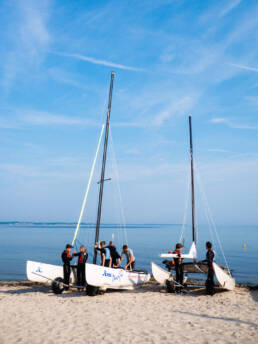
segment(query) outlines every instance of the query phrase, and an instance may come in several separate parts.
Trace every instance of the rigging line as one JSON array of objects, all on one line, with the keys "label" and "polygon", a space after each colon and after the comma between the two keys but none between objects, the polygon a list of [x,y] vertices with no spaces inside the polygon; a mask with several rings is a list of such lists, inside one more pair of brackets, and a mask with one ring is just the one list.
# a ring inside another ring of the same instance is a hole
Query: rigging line
[{"label": "rigging line", "polygon": [[207,204],[205,198],[205,194],[203,189],[204,189],[202,185],[200,176],[199,171],[196,164],[196,170],[197,182],[198,182],[201,195],[204,206],[204,209],[205,213],[208,223],[209,232],[212,240],[214,244],[215,247],[216,245],[216,243],[213,231],[212,230],[212,225],[211,221],[207,207]]},{"label": "rigging line", "polygon": [[111,148],[113,153],[114,159],[114,168],[116,176],[116,185],[117,187],[120,204],[120,209],[122,220],[122,224],[124,235],[125,241],[127,245],[128,243],[128,241],[126,227],[126,223],[124,211],[122,198],[120,185],[119,180],[120,180],[119,175],[118,168],[117,164],[115,151],[113,139],[111,127],[110,128],[110,134]]},{"label": "rigging line", "polygon": [[97,147],[91,170],[89,179],[85,194],[79,218],[74,235],[72,243],[72,247],[75,241],[80,227],[81,221],[84,211],[86,204],[89,191],[92,180],[96,162],[103,134],[105,125],[103,123],[101,130],[100,136],[99,138]]},{"label": "rigging line", "polygon": [[[211,210],[209,214],[209,210],[207,206],[208,205],[208,201],[205,193],[204,188],[202,184],[198,168],[197,171],[197,181],[198,181],[204,206],[205,214],[208,221],[208,226],[211,237],[215,247],[216,250],[217,248],[217,246],[213,231],[215,232],[215,230],[213,228],[213,226],[211,216]],[[223,251],[221,247],[220,249],[223,256]],[[217,240],[218,242],[218,239]]]},{"label": "rigging line", "polygon": [[184,211],[183,222],[180,236],[179,241],[181,244],[184,236],[186,225],[186,220],[188,209],[189,204],[190,188],[190,175],[188,172],[188,177],[186,189],[185,204]]},{"label": "rigging line", "polygon": [[204,195],[207,208],[207,210],[209,214],[213,229],[215,233],[220,249],[223,256],[223,258],[226,264],[226,266],[230,275],[232,276],[231,273],[229,266],[229,265],[225,256],[222,246],[217,230],[216,225],[211,212],[208,201],[204,188],[203,189],[202,184],[200,184],[202,188],[203,194]]}]

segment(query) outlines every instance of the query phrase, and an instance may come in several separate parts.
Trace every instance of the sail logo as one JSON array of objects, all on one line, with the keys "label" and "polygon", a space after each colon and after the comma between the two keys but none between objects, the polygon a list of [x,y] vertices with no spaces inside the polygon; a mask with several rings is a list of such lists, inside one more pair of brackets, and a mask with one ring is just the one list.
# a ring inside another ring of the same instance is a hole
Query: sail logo
[{"label": "sail logo", "polygon": [[39,266],[36,271],[38,273],[42,273],[43,272],[40,267],[41,266]]},{"label": "sail logo", "polygon": [[102,275],[103,277],[107,277],[112,278],[112,282],[117,281],[115,280],[119,280],[123,277],[123,273],[121,270],[116,276],[114,273],[110,273],[105,270],[104,271]]}]

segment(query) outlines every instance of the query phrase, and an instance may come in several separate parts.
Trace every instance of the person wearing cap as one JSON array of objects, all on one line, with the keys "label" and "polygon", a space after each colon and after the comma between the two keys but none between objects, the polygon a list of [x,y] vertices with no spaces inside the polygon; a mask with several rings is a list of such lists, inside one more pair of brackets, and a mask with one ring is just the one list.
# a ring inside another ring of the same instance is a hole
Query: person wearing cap
[{"label": "person wearing cap", "polygon": [[179,291],[181,291],[183,285],[184,275],[182,261],[181,255],[182,253],[181,251],[183,246],[181,243],[177,243],[176,246],[175,251],[174,249],[173,254],[177,254],[178,258],[174,258],[174,262],[176,274],[176,282],[181,285],[176,288]]},{"label": "person wearing cap", "polygon": [[61,257],[63,262],[64,282],[64,283],[68,285],[69,286],[65,288],[67,289],[69,288],[70,276],[71,269],[70,266],[70,262],[73,258],[73,255],[71,255],[71,248],[73,248],[73,246],[67,243],[66,248],[62,253]]}]

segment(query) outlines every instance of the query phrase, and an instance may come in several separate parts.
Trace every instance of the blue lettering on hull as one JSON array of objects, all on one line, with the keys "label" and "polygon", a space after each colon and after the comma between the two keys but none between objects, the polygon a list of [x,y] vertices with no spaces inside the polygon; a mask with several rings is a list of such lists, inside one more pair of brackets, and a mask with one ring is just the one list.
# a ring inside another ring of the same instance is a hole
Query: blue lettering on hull
[{"label": "blue lettering on hull", "polygon": [[110,273],[105,270],[104,271],[102,275],[103,277],[107,277],[112,278],[112,280],[113,282],[117,280],[119,280],[123,277],[123,273],[121,270],[116,276],[114,273]]}]

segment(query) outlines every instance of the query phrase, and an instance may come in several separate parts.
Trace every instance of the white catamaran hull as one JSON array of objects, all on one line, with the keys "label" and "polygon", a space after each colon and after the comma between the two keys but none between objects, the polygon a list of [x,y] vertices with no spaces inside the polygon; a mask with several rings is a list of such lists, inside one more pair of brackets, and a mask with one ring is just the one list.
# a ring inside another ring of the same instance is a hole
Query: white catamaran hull
[{"label": "white catamaran hull", "polygon": [[[122,269],[116,269],[104,267],[92,264],[86,264],[86,278],[87,284],[104,289],[132,289],[136,286],[149,281],[150,277],[151,276],[147,273],[130,271],[126,271]],[[58,277],[63,277],[63,267],[61,266],[46,264],[38,262],[27,261],[27,276],[28,280],[36,282],[41,282],[46,283],[51,281]],[[76,278],[73,269],[71,269],[71,283],[76,283]]]},{"label": "white catamaran hull", "polygon": [[115,268],[117,269],[105,267],[93,264],[86,264],[86,278],[87,284],[98,287],[110,289],[131,289],[138,285],[148,282],[151,276],[147,273],[134,271],[127,271],[123,269]]},{"label": "white catamaran hull", "polygon": [[[42,263],[40,262],[31,261],[27,261],[26,270],[27,275],[27,279],[34,282],[49,283],[53,280],[58,277],[62,277],[63,279],[63,266],[54,265]],[[71,268],[71,272],[70,279],[71,283],[75,283],[76,279],[73,271]]]},{"label": "white catamaran hull", "polygon": [[234,278],[227,273],[222,269],[215,263],[213,263],[213,267],[215,275],[219,284],[223,289],[230,290],[230,291],[234,289],[235,287],[235,282]]}]

